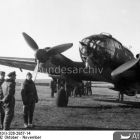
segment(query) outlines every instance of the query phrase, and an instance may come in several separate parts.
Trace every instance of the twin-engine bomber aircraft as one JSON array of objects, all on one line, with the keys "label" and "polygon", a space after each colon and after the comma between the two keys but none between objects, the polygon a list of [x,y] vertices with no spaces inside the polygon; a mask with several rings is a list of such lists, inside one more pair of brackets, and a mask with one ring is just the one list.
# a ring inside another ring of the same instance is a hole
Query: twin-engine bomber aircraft
[{"label": "twin-engine bomber aircraft", "polygon": [[[75,84],[83,81],[81,80],[92,81],[104,81],[113,83],[115,85],[114,89],[120,91],[119,100],[123,100],[123,95],[125,94],[129,96],[133,96],[140,93],[140,55],[138,54],[135,58],[131,51],[125,47],[117,40],[110,35],[101,33],[102,34],[93,35],[85,38],[80,42],[80,46],[79,50],[83,62],[75,62],[71,60],[63,55],[61,53],[72,47],[72,43],[65,44],[52,47],[47,47],[43,49],[39,49],[37,44],[30,36],[25,33],[23,33],[24,38],[29,46],[35,51],[35,59],[31,58],[27,58],[5,57],[0,57],[0,64],[3,65],[19,68],[20,70],[24,69],[34,71],[34,78],[36,78],[37,72],[48,73],[52,77],[62,77],[65,81],[65,85],[70,84]],[[67,86],[65,86],[65,92],[61,93],[61,91],[57,102],[63,102],[58,106],[67,106],[68,102],[68,98],[67,94],[68,90]]]}]

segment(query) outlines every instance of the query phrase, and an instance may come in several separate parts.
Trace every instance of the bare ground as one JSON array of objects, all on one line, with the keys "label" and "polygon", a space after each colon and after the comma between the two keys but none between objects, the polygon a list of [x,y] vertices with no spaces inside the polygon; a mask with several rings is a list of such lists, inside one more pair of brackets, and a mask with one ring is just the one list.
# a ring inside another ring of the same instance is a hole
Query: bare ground
[{"label": "bare ground", "polygon": [[[34,116],[34,123],[35,127],[31,129],[34,130],[123,130],[139,130],[140,128],[140,98],[132,97],[125,96],[125,101],[120,103],[121,102],[116,101],[118,95],[117,92],[115,92],[106,88],[93,88],[93,95],[91,96],[75,97],[70,97],[68,107],[64,108],[57,108],[55,102],[56,96],[55,94],[55,98],[51,98],[50,95],[50,91],[49,87],[45,86],[37,86],[38,93],[40,101],[36,105]],[[16,98],[15,117],[12,123],[11,128],[14,130],[24,130],[23,124],[22,109],[22,105],[20,93],[20,86],[16,86]]]}]

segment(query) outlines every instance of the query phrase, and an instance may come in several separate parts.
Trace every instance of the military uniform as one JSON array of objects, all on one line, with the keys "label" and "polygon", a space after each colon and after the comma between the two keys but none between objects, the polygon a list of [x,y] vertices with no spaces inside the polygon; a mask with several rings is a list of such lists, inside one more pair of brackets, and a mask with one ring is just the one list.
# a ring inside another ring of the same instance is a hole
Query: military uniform
[{"label": "military uniform", "polygon": [[26,79],[23,83],[21,91],[21,95],[23,103],[23,112],[24,124],[30,124],[28,125],[32,124],[33,119],[33,115],[35,107],[35,103],[39,102],[38,101],[38,97],[36,88],[34,82],[32,80],[28,80]]},{"label": "military uniform", "polygon": [[[3,130],[4,115],[3,103],[1,101],[0,103],[0,107],[1,119],[1,124]],[[0,79],[0,100],[4,99],[3,98],[2,83],[3,85],[4,79]],[[1,71],[0,70],[0,75],[4,74],[5,76],[5,72]]]},{"label": "military uniform", "polygon": [[[5,130],[9,130],[10,128],[11,123],[13,119],[14,115],[15,99],[15,95],[14,97],[15,93],[15,84],[16,86],[15,80],[14,80],[10,78],[8,79],[6,79],[2,86],[3,94],[3,99],[2,99],[5,116],[4,118],[3,129]],[[12,72],[7,75],[10,77],[13,75],[15,75],[15,72]]]},{"label": "military uniform", "polygon": [[87,81],[85,87],[86,85],[86,95],[92,95],[91,84],[90,80],[88,83]]},{"label": "military uniform", "polygon": [[54,93],[56,92],[57,88],[57,84],[56,80],[53,79],[50,84],[51,92],[51,97],[54,97]]}]

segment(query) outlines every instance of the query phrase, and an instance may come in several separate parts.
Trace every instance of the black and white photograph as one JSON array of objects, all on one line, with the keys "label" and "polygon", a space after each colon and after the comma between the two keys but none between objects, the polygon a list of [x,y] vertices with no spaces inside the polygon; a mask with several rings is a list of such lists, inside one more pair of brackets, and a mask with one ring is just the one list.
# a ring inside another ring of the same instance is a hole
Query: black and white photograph
[{"label": "black and white photograph", "polygon": [[1,0],[0,3],[0,89],[0,128],[2,132],[9,130],[19,131],[64,130],[96,131],[139,130],[140,128],[140,50],[140,1],[138,0],[49,0]]}]

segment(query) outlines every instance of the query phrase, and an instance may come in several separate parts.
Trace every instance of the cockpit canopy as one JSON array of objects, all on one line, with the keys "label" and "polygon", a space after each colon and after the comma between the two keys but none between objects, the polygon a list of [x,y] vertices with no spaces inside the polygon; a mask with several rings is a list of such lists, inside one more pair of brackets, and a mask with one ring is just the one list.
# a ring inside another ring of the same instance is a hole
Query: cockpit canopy
[{"label": "cockpit canopy", "polygon": [[[115,53],[116,50],[119,50],[123,52],[125,48],[125,50],[128,49],[124,47],[123,47],[121,43],[114,38],[109,34],[105,34],[101,33],[101,34],[94,35],[84,38],[80,43],[80,52],[82,60],[85,62],[87,56],[91,55],[92,53],[95,61],[97,59],[101,56],[102,56],[102,60],[109,60],[109,58],[113,58],[116,54]],[[130,57],[132,57],[132,53],[131,52]]]}]

